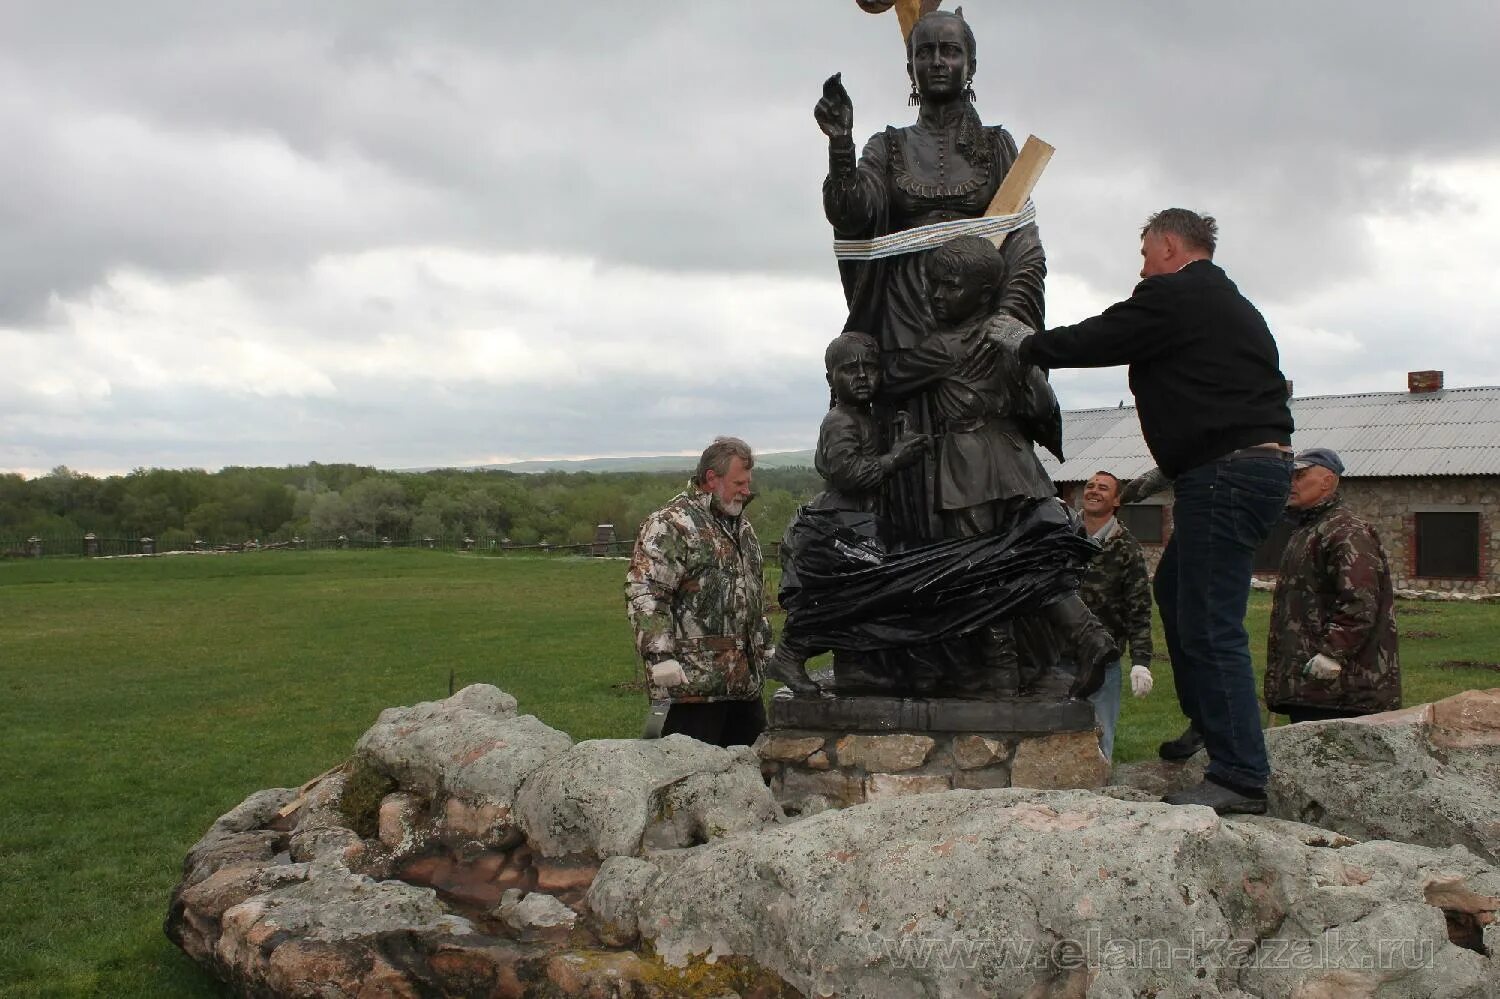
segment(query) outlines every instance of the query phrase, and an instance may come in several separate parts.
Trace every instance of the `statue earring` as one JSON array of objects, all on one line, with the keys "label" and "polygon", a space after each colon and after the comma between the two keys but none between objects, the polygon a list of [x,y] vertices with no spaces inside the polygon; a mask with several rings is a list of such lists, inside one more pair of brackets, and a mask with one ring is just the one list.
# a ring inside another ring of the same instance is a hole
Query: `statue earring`
[{"label": "statue earring", "polygon": [[912,80],[911,90],[908,101],[908,106],[919,106],[921,102],[921,97],[915,80]]},{"label": "statue earring", "polygon": [[971,105],[976,101],[976,96],[972,86],[972,79],[965,81],[965,87],[963,91],[963,95]]}]

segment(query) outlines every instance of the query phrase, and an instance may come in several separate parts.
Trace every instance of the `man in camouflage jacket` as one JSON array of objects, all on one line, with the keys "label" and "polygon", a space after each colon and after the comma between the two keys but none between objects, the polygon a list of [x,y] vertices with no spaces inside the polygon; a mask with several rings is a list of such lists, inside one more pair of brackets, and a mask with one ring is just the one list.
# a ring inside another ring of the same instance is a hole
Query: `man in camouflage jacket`
[{"label": "man in camouflage jacket", "polygon": [[[1110,472],[1100,470],[1088,479],[1083,492],[1083,519],[1090,538],[1101,545],[1079,587],[1078,595],[1109,633],[1120,650],[1129,642],[1131,661],[1130,686],[1136,698],[1148,695],[1154,682],[1150,672],[1153,650],[1151,633],[1152,599],[1150,578],[1141,545],[1116,517],[1121,501],[1121,481]],[[1116,660],[1107,668],[1104,684],[1090,696],[1101,733],[1100,741],[1102,754],[1112,759],[1114,737],[1121,706],[1122,681],[1120,661]]]},{"label": "man in camouflage jacket", "polygon": [[1287,714],[1293,722],[1354,716],[1399,708],[1401,695],[1397,632],[1388,559],[1373,528],[1349,510],[1337,490],[1344,467],[1338,455],[1327,449],[1311,449],[1297,455],[1289,507],[1298,524],[1283,553],[1273,602],[1264,688],[1265,699],[1270,711]]},{"label": "man in camouflage jacket", "polygon": [[772,630],[765,614],[762,556],[755,533],[742,509],[749,499],[753,457],[747,444],[734,438],[719,438],[704,452],[689,488],[643,521],[624,586],[628,613],[635,631],[637,649],[646,665],[648,690],[655,718],[663,705],[667,705],[659,734],[685,733],[706,742],[724,746],[751,744],[766,725],[761,693],[763,665],[771,653]]}]

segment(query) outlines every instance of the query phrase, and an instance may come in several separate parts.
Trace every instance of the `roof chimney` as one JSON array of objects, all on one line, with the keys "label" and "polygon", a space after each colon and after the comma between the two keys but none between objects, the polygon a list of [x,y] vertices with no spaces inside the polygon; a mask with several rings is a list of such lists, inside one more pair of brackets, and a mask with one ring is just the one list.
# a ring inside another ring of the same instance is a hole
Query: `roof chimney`
[{"label": "roof chimney", "polygon": [[1413,394],[1428,393],[1443,390],[1443,372],[1439,370],[1408,371],[1408,391]]}]

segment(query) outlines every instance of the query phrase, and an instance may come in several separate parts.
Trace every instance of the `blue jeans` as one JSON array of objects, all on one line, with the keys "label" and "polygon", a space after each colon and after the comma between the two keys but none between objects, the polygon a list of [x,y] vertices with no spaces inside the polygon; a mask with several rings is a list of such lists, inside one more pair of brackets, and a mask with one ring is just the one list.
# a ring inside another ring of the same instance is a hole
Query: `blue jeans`
[{"label": "blue jeans", "polygon": [[1093,704],[1097,723],[1101,731],[1100,740],[1101,750],[1106,759],[1112,760],[1112,753],[1116,727],[1121,708],[1122,690],[1122,672],[1120,660],[1117,660],[1108,666],[1103,685],[1087,699]]},{"label": "blue jeans", "polygon": [[1290,489],[1291,457],[1236,454],[1188,470],[1174,479],[1174,529],[1152,584],[1162,619],[1179,702],[1184,713],[1202,733],[1210,760],[1206,775],[1246,788],[1264,788],[1270,774],[1245,623],[1254,554],[1283,512]]}]

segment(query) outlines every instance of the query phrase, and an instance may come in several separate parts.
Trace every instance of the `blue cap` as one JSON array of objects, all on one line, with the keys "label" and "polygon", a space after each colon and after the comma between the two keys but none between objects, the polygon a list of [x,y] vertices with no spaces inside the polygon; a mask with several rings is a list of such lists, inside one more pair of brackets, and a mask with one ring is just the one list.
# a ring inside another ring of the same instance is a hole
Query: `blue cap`
[{"label": "blue cap", "polygon": [[1315,466],[1325,468],[1340,476],[1344,475],[1345,466],[1338,454],[1333,450],[1325,448],[1312,448],[1296,453],[1294,461],[1294,468],[1299,470]]}]

